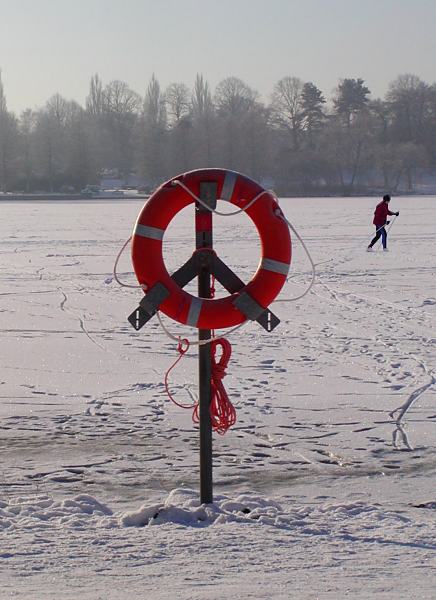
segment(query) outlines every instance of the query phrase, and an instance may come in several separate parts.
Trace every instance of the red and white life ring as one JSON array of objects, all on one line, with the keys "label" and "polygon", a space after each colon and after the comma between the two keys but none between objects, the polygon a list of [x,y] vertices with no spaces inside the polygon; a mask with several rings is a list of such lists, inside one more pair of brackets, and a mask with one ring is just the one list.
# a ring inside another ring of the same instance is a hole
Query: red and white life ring
[{"label": "red and white life ring", "polygon": [[[152,194],[141,211],[134,228],[132,242],[132,260],[135,273],[139,283],[150,288],[159,282],[167,288],[169,295],[158,308],[165,314],[180,323],[203,329],[217,329],[235,326],[245,321],[247,317],[232,304],[239,294],[246,292],[260,305],[266,308],[277,296],[285,283],[291,260],[291,241],[288,227],[284,219],[280,208],[274,197],[256,182],[241,174],[223,169],[200,169],[180,175],[166,182]],[[243,209],[260,193],[265,192],[245,211],[258,230],[261,242],[261,260],[255,274],[248,284],[238,292],[219,299],[198,298],[186,292],[172,279],[165,266],[162,249],[166,228],[178,212],[194,201],[194,197],[174,182],[181,181],[196,197],[200,197],[200,183],[205,181],[217,183],[217,197]]]}]

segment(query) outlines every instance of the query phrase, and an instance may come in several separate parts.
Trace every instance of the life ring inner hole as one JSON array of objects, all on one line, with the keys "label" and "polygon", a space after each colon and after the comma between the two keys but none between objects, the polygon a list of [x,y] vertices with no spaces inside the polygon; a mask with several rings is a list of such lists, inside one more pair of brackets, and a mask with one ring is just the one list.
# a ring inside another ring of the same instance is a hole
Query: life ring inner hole
[{"label": "life ring inner hole", "polygon": [[[261,258],[261,248],[260,237],[253,221],[246,213],[242,213],[229,217],[213,214],[213,249],[222,261],[246,284],[252,279],[259,265]],[[164,234],[162,251],[165,264],[170,275],[190,259],[195,250],[195,212],[194,205],[190,204],[183,209],[171,220]],[[224,201],[217,201],[217,210],[221,212],[231,212],[235,211],[235,206]],[[215,286],[215,298],[228,296],[229,292],[216,281]],[[197,280],[195,279],[184,287],[185,291],[197,297]]]}]

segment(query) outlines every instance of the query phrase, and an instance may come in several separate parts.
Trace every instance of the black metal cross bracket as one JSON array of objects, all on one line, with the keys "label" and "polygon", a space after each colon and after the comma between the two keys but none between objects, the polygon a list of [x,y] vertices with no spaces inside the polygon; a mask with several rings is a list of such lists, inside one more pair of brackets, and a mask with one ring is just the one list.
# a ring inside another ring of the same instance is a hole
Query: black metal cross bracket
[{"label": "black metal cross bracket", "polygon": [[156,313],[161,303],[169,296],[169,292],[165,286],[159,282],[158,282],[146,293],[133,313],[129,315],[128,320],[135,330],[140,330]]},{"label": "black metal cross bracket", "polygon": [[[195,252],[187,262],[171,275],[172,279],[182,288],[195,278],[206,265],[209,271],[224,288],[231,294],[235,294],[245,287],[244,282],[216,255],[215,251],[209,248],[205,248]],[[147,291],[139,305],[127,319],[137,331],[150,320],[157,311],[160,305],[168,297],[169,292],[163,284],[159,282]],[[280,322],[277,316],[257,303],[247,292],[241,292],[233,302],[234,306],[250,320],[256,321],[268,332],[272,331]]]}]

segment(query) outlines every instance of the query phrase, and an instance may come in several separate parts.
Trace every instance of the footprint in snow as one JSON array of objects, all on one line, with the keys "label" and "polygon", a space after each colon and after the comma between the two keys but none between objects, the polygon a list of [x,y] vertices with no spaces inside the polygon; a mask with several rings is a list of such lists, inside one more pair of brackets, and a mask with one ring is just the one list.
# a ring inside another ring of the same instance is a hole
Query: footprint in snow
[{"label": "footprint in snow", "polygon": [[424,300],[421,306],[431,306],[436,305],[436,300],[434,299],[427,299],[425,300]]}]

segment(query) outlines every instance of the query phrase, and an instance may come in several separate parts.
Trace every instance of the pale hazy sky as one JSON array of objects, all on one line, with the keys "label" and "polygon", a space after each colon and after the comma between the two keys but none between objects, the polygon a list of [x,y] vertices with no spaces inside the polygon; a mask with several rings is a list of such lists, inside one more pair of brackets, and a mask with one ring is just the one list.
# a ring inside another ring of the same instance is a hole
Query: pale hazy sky
[{"label": "pale hazy sky", "polygon": [[436,83],[436,0],[0,0],[0,67],[9,109],[18,112],[25,108],[41,106],[55,92],[84,104],[91,76],[97,72],[105,84],[115,78],[126,81],[132,89],[143,95],[151,75],[155,73],[162,86],[181,81],[191,86],[197,73],[202,73],[213,88],[222,78],[233,75],[242,79],[267,100],[275,82],[287,74],[314,82],[328,98],[341,77],[363,77],[375,98],[384,95],[389,82],[402,73],[414,73],[429,83]]}]

